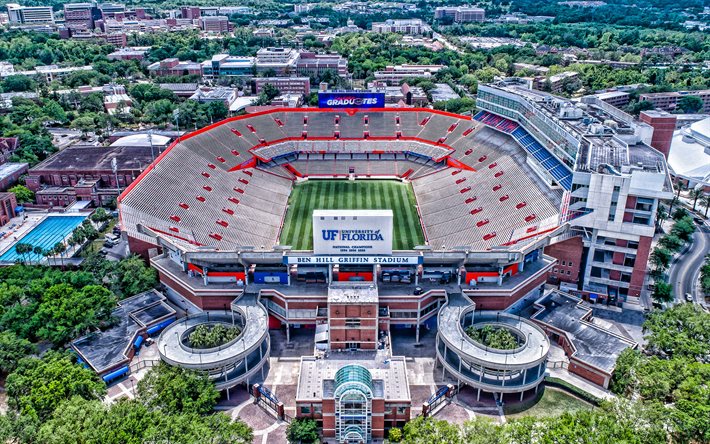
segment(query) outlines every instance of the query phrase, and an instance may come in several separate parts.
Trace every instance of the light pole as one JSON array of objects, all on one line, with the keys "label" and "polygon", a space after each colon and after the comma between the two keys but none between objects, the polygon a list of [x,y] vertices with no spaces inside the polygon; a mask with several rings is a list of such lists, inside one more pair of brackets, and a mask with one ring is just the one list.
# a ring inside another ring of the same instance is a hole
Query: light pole
[{"label": "light pole", "polygon": [[173,112],[173,116],[175,120],[176,128],[178,135],[178,139],[180,138],[179,121],[180,112],[179,109],[175,109]]},{"label": "light pole", "polygon": [[154,149],[152,135],[153,130],[151,129],[148,134],[148,138],[151,150],[151,157],[153,163],[155,160]]}]

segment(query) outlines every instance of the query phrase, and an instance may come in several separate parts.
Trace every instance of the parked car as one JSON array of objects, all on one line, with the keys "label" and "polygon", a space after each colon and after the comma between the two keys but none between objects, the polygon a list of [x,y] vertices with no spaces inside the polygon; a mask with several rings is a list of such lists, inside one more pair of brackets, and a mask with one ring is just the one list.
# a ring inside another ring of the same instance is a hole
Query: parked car
[{"label": "parked car", "polygon": [[687,302],[691,302],[692,303],[694,301],[692,295],[690,293],[686,293],[685,296],[685,298]]}]

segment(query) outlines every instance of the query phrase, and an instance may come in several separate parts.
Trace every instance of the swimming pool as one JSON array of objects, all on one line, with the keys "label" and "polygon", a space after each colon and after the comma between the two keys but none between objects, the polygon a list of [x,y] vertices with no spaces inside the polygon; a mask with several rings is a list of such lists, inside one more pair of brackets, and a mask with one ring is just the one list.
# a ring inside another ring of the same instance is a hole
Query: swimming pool
[{"label": "swimming pool", "polygon": [[[38,225],[17,241],[17,243],[27,243],[33,246],[40,246],[45,249],[50,249],[58,242],[63,240],[78,226],[82,223],[86,216],[48,216]],[[16,262],[23,259],[16,251],[16,244],[0,256],[0,262]],[[27,260],[35,261],[39,258],[33,253],[25,255]]]}]

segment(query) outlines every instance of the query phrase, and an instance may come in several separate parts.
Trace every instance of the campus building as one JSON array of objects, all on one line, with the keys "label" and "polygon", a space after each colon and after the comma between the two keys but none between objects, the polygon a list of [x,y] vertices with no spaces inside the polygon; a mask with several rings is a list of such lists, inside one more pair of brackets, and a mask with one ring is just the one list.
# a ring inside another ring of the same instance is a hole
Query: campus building
[{"label": "campus building", "polygon": [[445,67],[442,65],[413,65],[403,64],[405,65],[387,66],[383,71],[375,71],[374,76],[377,81],[385,82],[389,85],[399,85],[400,82],[407,79],[430,79],[440,70]]},{"label": "campus building", "polygon": [[95,26],[94,21],[95,20],[100,18],[100,12],[94,3],[68,3],[64,5],[64,12],[65,26],[70,29],[75,30],[93,30]]},{"label": "campus building", "polygon": [[434,19],[439,20],[446,18],[451,18],[455,23],[481,22],[485,21],[485,10],[481,8],[469,6],[445,6],[443,7],[437,7],[435,10]]},{"label": "campus building", "polygon": [[188,61],[181,61],[176,58],[169,58],[152,64],[147,67],[148,72],[153,76],[159,77],[172,76],[198,75],[202,75],[202,67],[200,63]]},{"label": "campus building", "polygon": [[659,201],[672,198],[673,191],[664,155],[648,145],[652,135],[648,125],[635,123],[629,116],[603,102],[586,102],[586,107],[578,107],[566,100],[509,82],[495,85],[481,85],[476,103],[486,114],[480,118],[489,125],[509,134],[529,153],[526,161],[540,176],[553,183],[557,183],[565,190],[562,207],[562,218],[569,223],[570,229],[566,235],[553,240],[547,252],[564,251],[557,259],[565,268],[554,268],[552,275],[553,282],[570,281],[569,276],[578,275],[578,289],[585,298],[610,302],[637,300],[643,290]]},{"label": "campus building", "polygon": [[399,33],[411,35],[421,35],[426,26],[421,19],[388,19],[384,22],[373,22],[371,25],[372,32],[379,33]]},{"label": "campus building", "polygon": [[310,93],[310,77],[258,77],[253,79],[254,85],[253,93],[257,95],[261,93],[266,85],[269,84],[276,88],[281,93],[289,93],[307,95]]},{"label": "campus building", "polygon": [[17,203],[15,194],[8,192],[0,192],[0,227],[8,223],[10,219],[14,218],[16,214]]},{"label": "campus building", "polygon": [[702,100],[703,104],[700,112],[705,113],[710,113],[710,90],[697,90],[695,91],[661,92],[657,93],[643,93],[639,95],[639,101],[646,101],[652,103],[654,108],[663,111],[675,111],[678,107],[678,103],[681,98],[685,96],[693,96],[698,97]]},{"label": "campus building", "polygon": [[[107,147],[85,146],[72,146],[58,152],[31,168],[27,173],[26,186],[36,193],[36,200],[38,205],[49,207],[56,206],[66,206],[77,200],[90,200],[97,206],[108,204],[119,195],[120,191],[130,185],[160,152],[166,141],[160,142],[156,135],[154,147],[145,144],[140,146],[113,146]],[[113,166],[114,158],[116,165],[115,172]]]},{"label": "campus building", "polygon": [[283,77],[302,76],[316,77],[330,70],[335,76],[348,77],[347,60],[337,54],[321,54],[303,50],[299,51],[291,48],[269,47],[259,49],[256,57],[234,56],[226,54],[219,54],[201,63],[202,75],[207,79],[212,79],[220,77],[236,77],[251,78],[259,75]]},{"label": "campus building", "polygon": [[411,401],[404,357],[391,357],[387,363],[375,356],[372,360],[358,360],[354,362],[344,357],[333,360],[319,360],[312,357],[302,357],[300,365],[298,389],[296,396],[297,417],[314,419],[322,430],[324,438],[334,438],[339,442],[367,442],[385,439],[386,430],[395,427],[403,427],[411,418]]},{"label": "campus building", "polygon": [[51,6],[20,6],[19,4],[9,3],[6,5],[9,21],[11,25],[49,25],[54,24],[54,14]]}]

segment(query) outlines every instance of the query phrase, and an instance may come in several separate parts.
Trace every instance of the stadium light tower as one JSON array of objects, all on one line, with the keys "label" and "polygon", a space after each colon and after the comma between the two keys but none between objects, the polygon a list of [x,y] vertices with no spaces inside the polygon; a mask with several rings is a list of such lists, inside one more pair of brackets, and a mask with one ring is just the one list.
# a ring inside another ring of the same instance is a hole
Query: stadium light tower
[{"label": "stadium light tower", "polygon": [[148,134],[148,138],[151,150],[151,158],[154,163],[155,160],[154,149],[153,145],[152,132],[154,130],[150,129]]},{"label": "stadium light tower", "polygon": [[178,135],[178,140],[180,136],[179,123],[179,119],[180,113],[179,109],[175,109],[173,112],[173,116],[175,120],[176,128]]},{"label": "stadium light tower", "polygon": [[115,156],[111,160],[111,165],[112,171],[114,174],[115,179],[117,188],[120,196],[120,185],[118,181],[117,170],[117,161]]}]

